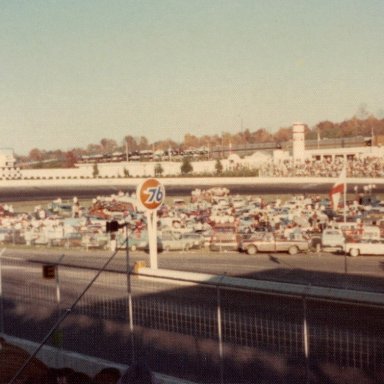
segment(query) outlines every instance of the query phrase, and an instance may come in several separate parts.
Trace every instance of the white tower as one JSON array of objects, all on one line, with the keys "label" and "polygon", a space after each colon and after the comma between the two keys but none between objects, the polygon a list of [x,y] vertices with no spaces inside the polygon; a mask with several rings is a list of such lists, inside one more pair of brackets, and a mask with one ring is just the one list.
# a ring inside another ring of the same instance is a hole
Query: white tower
[{"label": "white tower", "polygon": [[292,130],[293,134],[293,151],[292,149],[293,158],[294,162],[298,161],[302,162],[305,158],[305,149],[304,128],[304,124],[298,122],[293,124]]}]

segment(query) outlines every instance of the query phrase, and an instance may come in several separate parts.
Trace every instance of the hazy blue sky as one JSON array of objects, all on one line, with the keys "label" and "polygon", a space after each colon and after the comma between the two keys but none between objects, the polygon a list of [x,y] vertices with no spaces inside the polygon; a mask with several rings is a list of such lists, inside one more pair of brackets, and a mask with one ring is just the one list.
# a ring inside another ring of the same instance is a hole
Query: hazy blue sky
[{"label": "hazy blue sky", "polygon": [[151,141],[170,138],[180,142],[188,131],[198,136],[240,131],[241,124],[252,131],[265,128],[273,132],[298,120],[311,125],[323,120],[341,121],[354,115],[363,102],[373,114],[383,117],[384,103],[384,0],[85,0],[0,0],[0,119],[1,147],[11,147],[19,154],[26,154],[33,148],[65,150],[98,142],[104,137],[114,139],[120,144],[125,135],[144,136]]}]

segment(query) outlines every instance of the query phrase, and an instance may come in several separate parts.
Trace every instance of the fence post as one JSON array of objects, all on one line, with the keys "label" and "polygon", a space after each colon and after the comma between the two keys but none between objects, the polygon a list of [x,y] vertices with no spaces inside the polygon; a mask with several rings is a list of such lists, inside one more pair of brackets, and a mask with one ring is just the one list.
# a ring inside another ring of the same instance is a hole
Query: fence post
[{"label": "fence post", "polygon": [[3,300],[2,281],[2,256],[6,249],[4,247],[0,253],[0,333],[4,333],[4,307]]},{"label": "fence post", "polygon": [[303,341],[304,347],[305,367],[306,383],[308,384],[309,382],[309,337],[307,319],[307,301],[306,296],[303,296]]},{"label": "fence post", "polygon": [[220,368],[220,383],[223,384],[224,382],[224,364],[223,347],[222,326],[222,321],[221,300],[221,291],[220,287],[223,279],[224,279],[225,275],[222,275],[217,285],[217,313],[218,335],[219,350]]},{"label": "fence post", "polygon": [[134,334],[133,311],[132,289],[131,284],[131,271],[130,262],[129,243],[129,239],[128,222],[125,225],[125,234],[126,238],[125,242],[126,252],[127,286],[128,302],[129,324],[131,338],[132,358],[132,362],[135,362],[135,338]]},{"label": "fence post", "polygon": [[59,315],[60,317],[61,303],[61,292],[60,285],[59,270],[59,266],[65,256],[66,255],[62,254],[58,261],[56,265],[56,299],[57,307]]},{"label": "fence post", "polygon": [[[55,266],[55,272],[56,294],[56,305],[58,316],[59,320],[61,316],[61,289],[59,271],[59,266],[63,259],[65,255],[63,253]],[[58,368],[61,360],[62,355],[63,341],[64,341],[63,336],[63,332],[60,328],[60,324],[59,324],[53,335],[54,339],[54,343],[57,349],[56,356],[56,365]]]}]

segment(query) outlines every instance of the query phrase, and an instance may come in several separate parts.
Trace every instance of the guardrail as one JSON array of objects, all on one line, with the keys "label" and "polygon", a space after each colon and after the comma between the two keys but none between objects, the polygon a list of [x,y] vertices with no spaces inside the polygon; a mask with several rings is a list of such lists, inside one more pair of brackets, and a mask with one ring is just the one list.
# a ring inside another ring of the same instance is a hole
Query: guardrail
[{"label": "guardrail", "polygon": [[[130,271],[131,280],[127,280],[127,273],[101,272],[91,288],[83,295],[84,290],[95,277],[95,271],[59,265],[59,280],[42,278],[41,267],[26,260],[2,258],[0,271],[1,315],[0,332],[29,340],[38,343],[62,314],[77,300],[77,304],[66,319],[57,328],[47,343],[57,349],[58,356],[62,349],[128,365],[136,358],[144,358],[154,371],[196,382],[225,383],[253,383],[258,379],[267,381],[268,377],[289,377],[295,370],[304,371],[307,378],[315,376],[319,367],[332,366],[335,371],[347,367],[373,376],[381,372],[384,355],[383,316],[384,306],[376,300],[370,303],[357,302],[348,295],[335,298],[330,302],[332,290],[322,291],[323,296],[311,295],[316,287],[301,287],[294,285],[291,290],[272,288],[268,283],[219,276],[183,274],[142,269],[137,273]],[[353,321],[352,314],[364,315],[364,321]],[[39,326],[35,332],[27,326],[32,323]],[[131,293],[132,307],[130,313],[128,300]]]}]

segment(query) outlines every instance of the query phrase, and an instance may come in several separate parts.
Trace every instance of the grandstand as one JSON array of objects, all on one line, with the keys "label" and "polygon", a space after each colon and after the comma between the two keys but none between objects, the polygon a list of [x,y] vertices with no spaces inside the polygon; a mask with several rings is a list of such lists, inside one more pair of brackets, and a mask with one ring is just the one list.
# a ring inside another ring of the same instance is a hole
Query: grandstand
[{"label": "grandstand", "polygon": [[16,160],[15,158],[13,149],[7,148],[1,148],[0,151],[0,179],[6,179],[4,180],[13,179],[17,179],[21,177],[20,170],[20,168],[16,167]]},{"label": "grandstand", "polygon": [[[256,152],[261,151],[273,152],[275,150],[292,151],[292,140],[284,142],[272,142],[250,143],[245,143],[237,145],[217,145],[210,147],[204,146],[197,148],[188,148],[184,150],[179,149],[159,150],[148,150],[134,151],[127,154],[120,152],[90,155],[83,155],[79,162],[80,164],[93,163],[118,162],[131,161],[165,161],[167,160],[180,161],[185,157],[189,157],[199,160],[225,158],[232,154],[236,154],[240,156],[248,156]],[[356,137],[336,138],[323,138],[320,140],[305,140],[305,146],[306,150],[320,150],[348,148],[359,148],[372,146],[372,137],[354,136]]]}]

